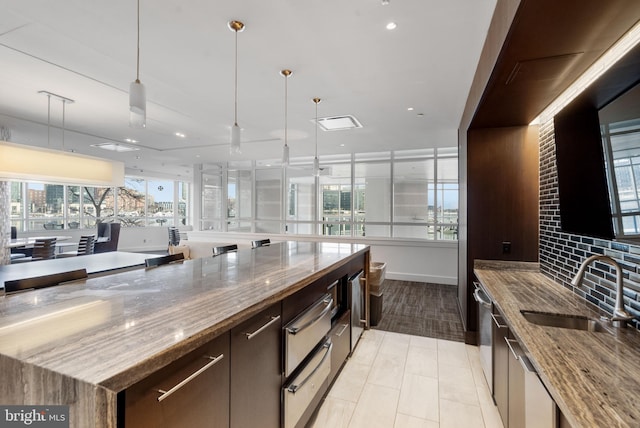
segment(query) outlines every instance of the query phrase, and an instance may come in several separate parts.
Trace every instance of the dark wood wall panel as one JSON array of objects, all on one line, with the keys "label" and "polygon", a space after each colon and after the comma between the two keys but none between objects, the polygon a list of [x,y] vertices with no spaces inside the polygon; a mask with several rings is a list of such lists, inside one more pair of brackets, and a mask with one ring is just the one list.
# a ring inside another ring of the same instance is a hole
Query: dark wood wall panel
[{"label": "dark wood wall panel", "polygon": [[[521,127],[498,128],[470,130],[467,136],[468,140],[468,187],[467,204],[468,228],[467,283],[466,298],[467,302],[466,321],[467,331],[473,332],[477,331],[477,304],[473,301],[472,294],[473,260],[478,259],[492,259],[526,261],[538,261],[539,193],[539,169],[538,126]],[[511,248],[509,252],[503,252],[503,242],[510,242]]]}]

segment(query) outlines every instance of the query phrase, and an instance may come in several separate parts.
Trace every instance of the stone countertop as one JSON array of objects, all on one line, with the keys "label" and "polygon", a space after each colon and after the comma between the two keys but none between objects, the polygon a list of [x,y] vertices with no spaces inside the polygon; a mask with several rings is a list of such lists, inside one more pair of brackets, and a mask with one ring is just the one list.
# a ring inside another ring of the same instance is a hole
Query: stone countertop
[{"label": "stone countertop", "polygon": [[329,271],[368,251],[365,245],[330,243],[286,242],[251,250],[240,250],[236,253],[104,276],[53,287],[0,297],[0,357],[116,392],[121,391],[172,361],[212,339],[232,326],[311,283]]},{"label": "stone countertop", "polygon": [[640,357],[640,333],[632,328],[615,329],[611,327],[609,332],[592,332],[536,325],[526,320],[520,311],[525,310],[586,316],[596,318],[601,316],[596,307],[539,272],[538,263],[488,261],[477,260],[473,268],[476,276],[487,290],[504,316],[512,332],[526,349],[527,354],[556,403],[573,428],[590,428],[598,426],[640,427],[640,373],[637,368]]}]

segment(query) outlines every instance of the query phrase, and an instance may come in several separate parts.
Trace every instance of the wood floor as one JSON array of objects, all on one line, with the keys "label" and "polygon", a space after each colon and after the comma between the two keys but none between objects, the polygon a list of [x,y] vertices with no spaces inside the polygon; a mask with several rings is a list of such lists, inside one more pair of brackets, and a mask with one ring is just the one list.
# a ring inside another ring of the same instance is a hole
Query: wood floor
[{"label": "wood floor", "polygon": [[463,342],[464,338],[464,332],[457,304],[457,287],[453,285],[448,285],[392,280],[386,279],[382,285],[382,315],[377,325],[371,328],[385,331]]}]

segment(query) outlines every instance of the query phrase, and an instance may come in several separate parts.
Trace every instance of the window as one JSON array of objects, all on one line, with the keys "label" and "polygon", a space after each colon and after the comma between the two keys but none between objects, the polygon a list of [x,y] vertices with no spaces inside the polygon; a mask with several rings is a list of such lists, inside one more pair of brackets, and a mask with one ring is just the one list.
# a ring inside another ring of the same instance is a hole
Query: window
[{"label": "window", "polygon": [[162,180],[148,179],[147,182],[146,200],[147,204],[147,226],[160,226],[164,227],[171,226],[175,226],[174,221],[174,181]]},{"label": "window", "polygon": [[356,162],[355,166],[354,195],[354,219],[356,227],[355,236],[390,237],[391,207],[391,162],[388,160],[384,162]]},{"label": "window", "polygon": [[146,183],[144,179],[135,177],[125,177],[125,186],[118,188],[118,218],[124,227],[139,227],[145,225],[146,209]]},{"label": "window", "polygon": [[337,156],[324,161],[320,164],[321,171],[319,179],[319,200],[321,228],[319,234],[324,235],[331,235],[350,236],[352,223],[351,220],[352,206],[351,163],[351,157]]},{"label": "window", "polygon": [[[99,222],[120,222],[124,227],[141,226],[164,226],[173,225],[178,218],[183,226],[189,223],[188,213],[189,201],[189,183],[131,177],[125,177],[125,186],[119,188],[22,182],[11,182],[11,223],[20,231],[28,231],[70,229],[94,229]],[[152,186],[153,191],[147,193],[148,186]]]}]

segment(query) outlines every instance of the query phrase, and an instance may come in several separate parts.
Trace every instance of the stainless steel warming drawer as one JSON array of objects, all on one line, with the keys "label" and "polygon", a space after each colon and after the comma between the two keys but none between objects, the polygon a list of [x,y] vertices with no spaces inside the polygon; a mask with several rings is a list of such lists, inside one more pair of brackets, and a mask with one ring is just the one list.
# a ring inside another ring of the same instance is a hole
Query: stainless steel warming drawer
[{"label": "stainless steel warming drawer", "polygon": [[285,333],[284,337],[285,345],[285,377],[289,377],[298,366],[328,333],[331,328],[331,311],[333,303],[332,298],[328,293],[312,306],[288,324],[285,328]]},{"label": "stainless steel warming drawer", "polygon": [[283,389],[284,401],[284,428],[292,428],[296,427],[300,419],[317,396],[324,393],[328,387],[331,368],[331,355],[333,346],[330,338],[325,341],[321,347],[317,349],[310,359],[300,371],[287,384]]}]

